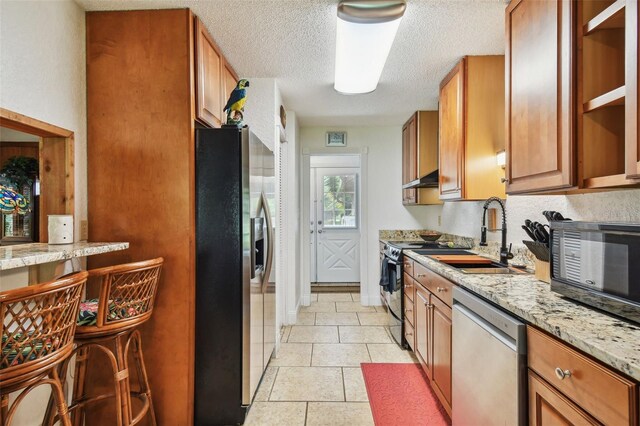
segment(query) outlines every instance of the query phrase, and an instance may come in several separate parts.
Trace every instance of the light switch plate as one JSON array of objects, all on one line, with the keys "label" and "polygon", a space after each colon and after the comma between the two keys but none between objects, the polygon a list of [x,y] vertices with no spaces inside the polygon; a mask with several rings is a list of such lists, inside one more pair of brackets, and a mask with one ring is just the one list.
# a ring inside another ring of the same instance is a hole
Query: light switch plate
[{"label": "light switch plate", "polygon": [[80,223],[80,240],[84,241],[88,240],[88,220],[81,220]]}]

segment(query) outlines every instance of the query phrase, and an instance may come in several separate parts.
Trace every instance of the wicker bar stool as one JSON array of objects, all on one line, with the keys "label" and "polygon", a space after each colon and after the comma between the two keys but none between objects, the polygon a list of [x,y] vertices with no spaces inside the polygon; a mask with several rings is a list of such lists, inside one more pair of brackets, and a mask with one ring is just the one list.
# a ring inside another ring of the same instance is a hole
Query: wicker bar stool
[{"label": "wicker bar stool", "polygon": [[[0,392],[1,396],[0,425],[5,426],[10,424],[18,406],[33,389],[41,385],[50,385],[60,421],[66,426],[71,425],[57,367],[72,354],[74,336],[80,303],[87,278],[87,271],[56,280],[18,289],[0,292],[0,310],[3,320],[0,333],[2,338],[0,361]],[[10,408],[8,394],[22,390]]]},{"label": "wicker bar stool", "polygon": [[[69,407],[73,424],[78,426],[85,423],[85,406],[113,397],[117,408],[116,425],[121,426],[137,424],[149,412],[152,424],[156,424],[150,388],[144,363],[140,333],[136,328],[148,320],[151,316],[162,266],[163,257],[150,260],[90,270],[87,285],[88,294],[95,284],[99,284],[99,298],[82,301],[75,336],[76,347],[74,351],[76,358],[73,391],[73,399]],[[88,355],[95,350],[107,355],[114,379],[114,392],[89,396],[85,395],[85,386]],[[139,390],[131,390],[129,375],[129,355],[133,357],[139,383]],[[132,408],[132,398],[138,398],[142,403],[142,408],[133,417]],[[70,358],[61,365],[61,376],[65,376]],[[44,424],[51,424],[52,417],[49,415]],[[52,400],[50,400],[48,413],[52,412]]]}]

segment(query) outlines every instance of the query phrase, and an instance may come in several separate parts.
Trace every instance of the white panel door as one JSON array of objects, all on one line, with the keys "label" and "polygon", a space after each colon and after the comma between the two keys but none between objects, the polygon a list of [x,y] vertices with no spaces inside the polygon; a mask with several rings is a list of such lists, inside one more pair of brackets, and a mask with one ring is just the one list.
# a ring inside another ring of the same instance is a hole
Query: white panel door
[{"label": "white panel door", "polygon": [[316,181],[315,194],[315,213],[316,269],[316,282],[360,282],[360,261],[359,197],[358,193],[359,181],[359,168],[315,168]]}]

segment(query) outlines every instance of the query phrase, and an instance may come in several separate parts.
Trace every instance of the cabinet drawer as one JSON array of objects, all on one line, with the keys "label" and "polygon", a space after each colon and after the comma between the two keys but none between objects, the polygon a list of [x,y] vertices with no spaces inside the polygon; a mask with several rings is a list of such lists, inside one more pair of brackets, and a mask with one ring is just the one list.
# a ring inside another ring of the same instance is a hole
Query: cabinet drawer
[{"label": "cabinet drawer", "polygon": [[405,293],[404,302],[404,312],[403,310],[405,322],[406,321],[408,321],[413,325],[415,321],[414,318],[415,313],[414,308],[414,304],[412,300],[408,298],[406,294]]},{"label": "cabinet drawer", "polygon": [[454,284],[448,280],[444,278],[420,264],[416,262],[414,265],[414,276],[416,280],[437,297],[450,307],[452,306],[452,292]]},{"label": "cabinet drawer", "polygon": [[414,274],[414,261],[406,256],[403,256],[403,271],[411,276],[415,275]]},{"label": "cabinet drawer", "polygon": [[637,415],[635,406],[637,399],[637,389],[635,384],[555,339],[532,327],[528,327],[527,332],[529,352],[528,357],[529,368],[536,373],[599,421],[605,424],[618,425],[628,425],[635,424]]},{"label": "cabinet drawer", "polygon": [[414,351],[415,343],[414,327],[411,323],[405,320],[404,323],[404,336],[412,351]]},{"label": "cabinet drawer", "polygon": [[412,302],[414,299],[414,281],[412,277],[406,273],[404,273],[403,280],[404,295],[410,299]]}]

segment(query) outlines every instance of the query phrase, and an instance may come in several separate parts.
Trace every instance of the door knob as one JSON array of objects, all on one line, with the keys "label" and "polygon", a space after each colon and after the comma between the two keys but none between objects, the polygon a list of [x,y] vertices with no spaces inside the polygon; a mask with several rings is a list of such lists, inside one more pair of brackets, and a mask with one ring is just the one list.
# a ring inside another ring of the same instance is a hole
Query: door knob
[{"label": "door knob", "polygon": [[320,220],[317,222],[320,226],[322,224],[322,220]]},{"label": "door knob", "polygon": [[558,378],[558,379],[563,380],[566,378],[572,377],[571,376],[571,371],[569,370],[562,370],[562,369],[558,367],[555,369],[555,373]]},{"label": "door knob", "polygon": [[314,231],[312,230],[310,230],[310,232],[312,235]]},{"label": "door knob", "polygon": [[322,230],[318,230],[318,233],[322,233],[323,231]]}]

